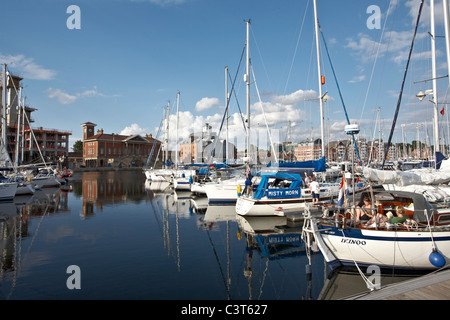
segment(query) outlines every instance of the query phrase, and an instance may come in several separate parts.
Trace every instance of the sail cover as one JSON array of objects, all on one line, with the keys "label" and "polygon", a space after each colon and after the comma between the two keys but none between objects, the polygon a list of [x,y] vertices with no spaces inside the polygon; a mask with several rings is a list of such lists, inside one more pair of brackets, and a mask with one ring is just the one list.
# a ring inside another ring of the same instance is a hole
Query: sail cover
[{"label": "sail cover", "polygon": [[362,172],[367,180],[384,184],[393,184],[399,186],[420,185],[435,185],[449,183],[450,181],[450,164],[449,160],[443,160],[442,163],[441,168],[438,170],[431,168],[426,168],[403,171],[393,171],[373,169],[365,167]]}]

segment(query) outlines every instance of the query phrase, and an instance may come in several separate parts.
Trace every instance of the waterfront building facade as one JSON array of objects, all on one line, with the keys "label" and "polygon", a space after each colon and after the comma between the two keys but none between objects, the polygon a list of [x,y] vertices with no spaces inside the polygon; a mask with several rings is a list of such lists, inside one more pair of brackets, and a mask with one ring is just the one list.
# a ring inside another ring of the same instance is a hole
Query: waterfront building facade
[{"label": "waterfront building facade", "polygon": [[121,135],[113,133],[110,134],[104,133],[102,129],[94,131],[97,125],[91,122],[87,122],[80,125],[83,127],[83,162],[86,167],[140,167],[145,166],[154,144],[155,146],[151,160],[152,164],[158,153],[161,143],[159,140],[153,138],[151,134],[143,136],[137,135]]},{"label": "waterfront building facade", "polygon": [[[50,129],[41,127],[36,128],[30,127],[34,120],[31,114],[38,109],[24,105],[23,101],[20,101],[21,97],[20,92],[22,88],[21,82],[23,78],[9,74],[7,78],[6,111],[6,149],[12,161],[16,161],[20,164],[31,164],[35,163],[56,164],[66,165],[67,163],[69,148],[69,137],[72,133],[67,130]],[[0,101],[2,101],[3,84],[0,81]]]}]

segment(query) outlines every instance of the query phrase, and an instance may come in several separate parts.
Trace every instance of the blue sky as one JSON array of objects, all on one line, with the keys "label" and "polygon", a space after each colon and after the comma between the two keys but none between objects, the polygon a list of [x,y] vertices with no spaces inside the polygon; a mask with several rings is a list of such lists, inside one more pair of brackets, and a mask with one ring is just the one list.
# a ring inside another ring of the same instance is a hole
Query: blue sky
[{"label": "blue sky", "polygon": [[[218,132],[224,111],[225,97],[225,66],[229,67],[230,78],[235,78],[246,35],[245,20],[251,19],[250,46],[252,65],[266,118],[276,137],[285,139],[290,119],[292,139],[296,141],[320,137],[317,66],[315,48],[312,0],[231,0],[227,1],[211,0],[41,0],[31,1],[17,0],[2,3],[2,17],[0,21],[0,63],[7,63],[9,71],[22,77],[27,104],[38,109],[33,115],[35,127],[53,128],[72,131],[71,144],[82,137],[81,124],[88,121],[95,123],[107,133],[140,134],[151,133],[155,136],[163,115],[163,109],[169,101],[174,112],[177,90],[180,94],[179,140],[191,132],[200,131],[203,124],[208,123]],[[318,0],[318,14],[349,117],[361,127],[361,137],[371,139],[376,123],[376,110],[380,107],[383,136],[387,140],[398,98],[419,4],[419,0],[346,0],[340,1]],[[415,97],[418,91],[432,88],[430,83],[413,83],[431,78],[429,22],[429,6],[426,0],[412,63],[409,70],[396,131],[396,142],[401,142],[401,123],[410,141],[416,138],[416,123],[421,124],[420,137],[424,139],[427,132],[432,135],[432,106],[428,97],[420,103]],[[329,91],[325,107],[326,139],[346,138],[344,132],[346,119],[325,49],[321,40],[322,73],[327,77],[322,91]],[[243,79],[244,63],[236,80],[236,97],[230,104],[230,139],[245,140],[238,106],[246,113],[245,86]],[[251,84],[252,122],[260,130],[260,140],[266,139],[264,118],[255,85]],[[436,39],[437,57],[437,76],[448,75],[444,37]],[[81,9],[80,29],[68,29],[65,22],[72,14],[65,12],[70,5],[76,5]],[[367,20],[372,16],[366,10],[371,4],[380,7],[380,29],[368,29]],[[442,2],[436,0],[436,35],[443,36]],[[447,101],[448,79],[437,80],[439,101]],[[440,117],[442,129],[447,134],[447,115]],[[175,115],[171,117],[171,132],[174,136]]]}]

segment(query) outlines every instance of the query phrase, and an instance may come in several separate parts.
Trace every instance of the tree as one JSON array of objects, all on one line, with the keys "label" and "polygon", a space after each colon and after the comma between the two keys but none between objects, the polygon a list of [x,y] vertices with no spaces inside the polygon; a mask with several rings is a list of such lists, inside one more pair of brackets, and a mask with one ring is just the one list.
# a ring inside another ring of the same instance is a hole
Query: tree
[{"label": "tree", "polygon": [[74,144],[72,148],[74,152],[78,152],[82,153],[83,151],[83,142],[81,140],[77,140]]}]

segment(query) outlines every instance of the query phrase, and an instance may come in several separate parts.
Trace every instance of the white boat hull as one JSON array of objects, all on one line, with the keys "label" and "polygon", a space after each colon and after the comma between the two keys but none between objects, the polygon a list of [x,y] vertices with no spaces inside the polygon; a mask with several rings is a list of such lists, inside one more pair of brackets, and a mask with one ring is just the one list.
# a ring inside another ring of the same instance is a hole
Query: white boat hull
[{"label": "white boat hull", "polygon": [[35,189],[31,183],[26,183],[28,184],[19,184],[16,191],[16,195],[20,195],[33,194],[35,193]]},{"label": "white boat hull", "polygon": [[18,184],[17,182],[3,182],[5,183],[0,183],[0,201],[2,201],[13,200],[17,190]]},{"label": "white boat hull", "polygon": [[202,183],[195,182],[190,185],[191,189],[191,192],[195,193],[202,194],[206,195],[206,192],[205,187],[203,183]]},{"label": "white boat hull", "polygon": [[237,185],[239,184],[241,185],[241,189],[243,192],[245,185],[245,180],[241,179],[237,180],[236,178],[231,180],[227,180],[215,183],[205,183],[204,187],[209,203],[235,203],[238,197],[237,192]]},{"label": "white boat hull", "polygon": [[173,181],[174,189],[176,190],[191,191],[191,185],[188,178],[174,178]]},{"label": "white boat hull", "polygon": [[35,185],[39,188],[52,187],[57,187],[61,185],[61,183],[53,176],[38,176],[31,178],[31,183]]},{"label": "white boat hull", "polygon": [[324,225],[322,230],[315,226],[315,236],[319,238],[318,244],[328,263],[338,263],[342,265],[359,266],[368,266],[373,265],[385,268],[395,268],[413,270],[420,270],[437,269],[430,261],[429,257],[432,252],[432,241],[433,239],[437,249],[444,257],[447,262],[450,262],[450,231],[441,231],[435,232],[431,235],[429,231],[372,230],[364,229],[340,229]]},{"label": "white boat hull", "polygon": [[311,203],[311,200],[308,202],[303,201],[299,198],[286,200],[274,199],[268,199],[256,200],[249,198],[245,197],[241,197],[237,199],[236,206],[236,213],[240,215],[247,216],[270,216],[281,215],[278,210],[291,210],[296,209],[300,210],[304,208],[306,203]]}]

